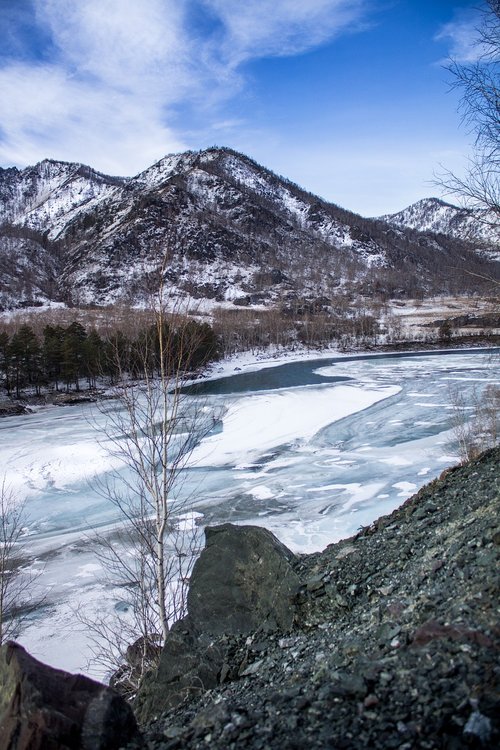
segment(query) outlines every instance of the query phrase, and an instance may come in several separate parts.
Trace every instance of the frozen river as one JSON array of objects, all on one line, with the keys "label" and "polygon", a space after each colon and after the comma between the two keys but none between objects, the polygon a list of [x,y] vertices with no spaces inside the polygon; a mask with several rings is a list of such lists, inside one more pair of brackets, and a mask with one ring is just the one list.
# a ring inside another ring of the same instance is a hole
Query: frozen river
[{"label": "frozen river", "polygon": [[[314,551],[351,534],[394,508],[457,459],[451,428],[453,415],[450,394],[457,389],[468,402],[487,385],[500,382],[498,354],[477,352],[330,358],[289,363],[209,381],[193,399],[203,398],[214,414],[223,409],[222,423],[196,447],[182,487],[202,525],[231,521],[265,525],[294,551]],[[113,609],[119,605],[119,591],[106,588],[90,537],[92,529],[113,527],[117,510],[95,489],[95,478],[103,478],[118,465],[109,455],[103,431],[112,402],[104,410],[83,406],[47,408],[27,416],[6,418],[0,421],[0,462],[8,484],[27,501],[26,545],[32,554],[45,560],[41,580],[47,600],[20,639],[36,656],[56,666],[74,670],[85,670],[87,644],[75,624],[74,607]]]}]

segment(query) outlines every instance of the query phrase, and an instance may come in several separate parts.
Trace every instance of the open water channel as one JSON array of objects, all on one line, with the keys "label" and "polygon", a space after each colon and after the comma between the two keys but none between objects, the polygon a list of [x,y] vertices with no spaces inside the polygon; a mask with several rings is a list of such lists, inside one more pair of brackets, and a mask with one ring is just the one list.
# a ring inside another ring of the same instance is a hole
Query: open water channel
[{"label": "open water channel", "polygon": [[[256,523],[267,527],[296,552],[310,552],[349,535],[392,510],[458,458],[453,442],[454,394],[459,393],[469,406],[487,385],[500,385],[499,352],[479,350],[445,353],[321,358],[267,367],[205,382],[188,396],[222,418],[195,449],[181,487],[200,526],[225,522]],[[101,410],[91,406],[49,407],[27,416],[5,418],[0,421],[0,465],[7,481],[19,497],[26,498],[27,521],[24,540],[31,553],[45,562],[39,584],[47,595],[45,602],[19,640],[37,657],[61,668],[84,671],[88,647],[74,620],[74,607],[114,609],[119,605],[120,592],[105,585],[90,537],[93,529],[110,529],[117,520],[116,508],[96,491],[95,480],[120,467],[106,447],[107,409],[117,408],[111,401]]]}]

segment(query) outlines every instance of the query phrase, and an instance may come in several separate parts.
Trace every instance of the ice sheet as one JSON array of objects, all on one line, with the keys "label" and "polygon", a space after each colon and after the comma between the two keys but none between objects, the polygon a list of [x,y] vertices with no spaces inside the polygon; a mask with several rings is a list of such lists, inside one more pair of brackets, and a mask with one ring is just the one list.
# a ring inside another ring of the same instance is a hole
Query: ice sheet
[{"label": "ice sheet", "polygon": [[360,411],[399,392],[399,385],[371,388],[340,385],[333,387],[287,389],[282,391],[233,400],[223,419],[223,432],[207,437],[193,452],[190,462],[193,466],[217,466],[241,463],[244,457],[248,458],[289,442],[306,441],[324,427],[349,415]]},{"label": "ice sheet", "polygon": [[[185,489],[195,504],[178,518],[177,527],[183,529],[226,522],[264,524],[294,551],[314,551],[355,532],[400,505],[413,492],[458,459],[452,444],[452,409],[447,401],[448,377],[464,377],[460,392],[466,397],[498,378],[489,356],[454,354],[440,357],[424,356],[406,359],[361,358],[332,366],[331,375],[349,375],[350,382],[244,394],[229,397],[222,432],[213,435],[197,448],[197,461],[186,475]],[[28,510],[37,521],[28,525],[26,541],[36,554],[43,552],[47,567],[41,580],[50,599],[20,639],[37,657],[59,667],[84,671],[89,652],[88,638],[77,626],[73,612],[79,604],[90,613],[103,606],[112,613],[121,603],[120,591],[105,588],[91,543],[85,539],[86,527],[112,528],[113,508],[97,495],[87,480],[93,476],[106,477],[112,462],[101,442],[97,424],[91,425],[80,407],[44,409],[34,416],[0,419],[0,464],[28,499]],[[247,356],[245,368],[269,367],[270,360],[251,363]]]}]

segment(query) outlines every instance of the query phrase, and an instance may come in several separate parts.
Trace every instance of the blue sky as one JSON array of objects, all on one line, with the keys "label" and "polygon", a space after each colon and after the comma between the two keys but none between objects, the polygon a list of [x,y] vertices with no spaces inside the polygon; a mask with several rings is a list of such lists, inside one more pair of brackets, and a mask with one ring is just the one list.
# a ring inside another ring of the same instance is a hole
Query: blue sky
[{"label": "blue sky", "polygon": [[168,153],[223,144],[235,148],[326,199],[367,216],[396,211],[423,197],[439,192],[431,182],[440,164],[459,172],[464,168],[471,138],[459,121],[457,92],[450,92],[450,78],[443,65],[449,54],[462,61],[474,59],[473,43],[478,0],[0,0],[0,165],[22,167],[47,158],[83,162],[109,174],[133,175]]}]

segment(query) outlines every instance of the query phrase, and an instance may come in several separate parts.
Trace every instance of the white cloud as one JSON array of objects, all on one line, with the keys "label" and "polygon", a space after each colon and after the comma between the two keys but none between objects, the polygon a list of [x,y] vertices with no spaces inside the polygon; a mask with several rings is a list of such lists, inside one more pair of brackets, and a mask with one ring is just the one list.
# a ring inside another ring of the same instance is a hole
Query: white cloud
[{"label": "white cloud", "polygon": [[460,63],[473,63],[480,59],[485,50],[478,40],[478,26],[480,21],[480,17],[478,13],[470,10],[466,11],[462,11],[455,19],[444,25],[435,38],[436,41],[447,41],[449,46],[449,57]]},{"label": "white cloud", "polygon": [[159,120],[157,106],[116,91],[110,91],[75,79],[56,66],[40,66],[12,65],[0,71],[0,99],[10,105],[1,109],[0,120],[2,138],[0,142],[0,163],[31,164],[48,157],[71,161],[84,161],[105,172],[116,174],[133,174],[162,157],[165,153],[182,150],[185,145]]},{"label": "white cloud", "polygon": [[224,30],[221,48],[234,66],[250,58],[269,56],[283,56],[296,54],[321,44],[343,31],[351,29],[359,22],[363,11],[366,6],[366,0],[278,0],[252,0],[252,2],[237,3],[232,0],[203,0],[204,4],[221,22]]},{"label": "white cloud", "polygon": [[50,28],[53,40],[61,55],[63,64],[73,68],[80,75],[88,74],[107,86],[135,94],[152,95],[159,90],[168,99],[177,98],[185,82],[184,70],[189,52],[184,27],[184,2],[180,0],[88,0],[69,3],[65,0],[37,0],[37,17]]},{"label": "white cloud", "polygon": [[71,4],[64,0],[36,0],[36,16],[39,24],[50,33],[54,51],[50,64],[35,62],[31,64],[11,62],[0,69],[0,101],[9,103],[0,110],[0,159],[2,163],[27,164],[48,157],[87,162],[104,171],[131,175],[168,153],[184,149],[186,144],[167,126],[168,108],[194,89],[197,83],[190,72],[188,63],[188,37],[184,31],[183,3],[178,0],[83,0]]},{"label": "white cloud", "polygon": [[[297,54],[355,27],[367,0],[256,0],[244,3],[227,0],[55,0],[32,0],[36,13],[33,21],[52,44],[41,57],[30,62],[27,54],[6,61],[0,71],[0,163],[23,165],[48,157],[87,162],[101,170],[121,174],[134,174],[165,154],[185,148],[184,138],[177,135],[172,125],[175,108],[195,105],[219,122],[234,120],[230,112],[214,111],[244,83],[237,66],[250,58]],[[190,26],[193,10],[211,16],[205,26]]]}]

